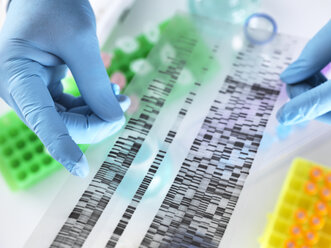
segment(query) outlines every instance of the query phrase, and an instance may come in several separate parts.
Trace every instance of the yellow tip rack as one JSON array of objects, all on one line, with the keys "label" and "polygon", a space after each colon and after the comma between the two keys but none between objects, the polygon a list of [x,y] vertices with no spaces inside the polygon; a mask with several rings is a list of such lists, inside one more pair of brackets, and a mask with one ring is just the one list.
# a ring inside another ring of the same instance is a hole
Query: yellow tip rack
[{"label": "yellow tip rack", "polygon": [[287,248],[310,248],[314,247],[323,248],[331,248],[331,168],[316,164],[310,161],[298,158],[293,161],[293,162],[280,194],[275,210],[269,217],[268,223],[263,235],[259,240],[262,248],[278,248],[282,247]]}]

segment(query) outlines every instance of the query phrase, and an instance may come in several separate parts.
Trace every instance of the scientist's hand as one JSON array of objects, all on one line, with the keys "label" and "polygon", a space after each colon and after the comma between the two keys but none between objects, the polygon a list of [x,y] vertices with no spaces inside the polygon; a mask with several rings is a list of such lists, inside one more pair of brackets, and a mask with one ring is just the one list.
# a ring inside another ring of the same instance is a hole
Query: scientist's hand
[{"label": "scientist's hand", "polygon": [[[125,96],[114,94],[101,58],[96,33],[95,17],[88,0],[58,0],[54,1],[46,0],[12,0],[8,10],[6,19],[0,35],[0,95],[16,112],[20,117],[38,136],[53,157],[62,164],[74,175],[85,177],[89,170],[86,158],[75,142],[80,143],[89,143],[96,142],[119,130],[125,121],[123,113],[128,107],[130,103],[129,99]],[[65,75],[67,64],[76,81],[82,97],[76,98],[63,93],[61,80]]]},{"label": "scientist's hand", "polygon": [[331,60],[331,19],[306,45],[298,59],[283,72],[280,77],[287,85],[287,92],[291,100],[280,109],[277,114],[277,118],[281,124],[290,125],[309,120],[317,119],[331,124],[331,80],[329,80],[320,72]]}]

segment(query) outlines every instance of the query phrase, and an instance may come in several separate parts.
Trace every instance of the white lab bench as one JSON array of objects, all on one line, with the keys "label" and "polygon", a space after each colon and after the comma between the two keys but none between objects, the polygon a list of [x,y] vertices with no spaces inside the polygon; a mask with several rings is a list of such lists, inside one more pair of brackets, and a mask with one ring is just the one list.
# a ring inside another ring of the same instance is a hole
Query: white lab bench
[{"label": "white lab bench", "polygon": [[[305,129],[295,132],[284,142],[268,148],[261,147],[256,157],[253,167],[247,180],[220,246],[228,248],[258,247],[257,239],[261,234],[266,224],[267,214],[273,210],[283,182],[292,159],[297,156],[301,156],[319,163],[331,166],[328,154],[331,146],[331,127],[322,123],[314,122]],[[69,175],[65,170],[61,170],[28,190],[19,192],[11,192],[8,188],[2,177],[0,177],[0,247],[22,247],[64,184],[68,180],[82,180]],[[331,1],[319,0],[294,0],[290,1],[282,0],[277,1],[269,0],[262,0],[261,11],[270,14],[276,21],[280,32],[308,38],[313,36],[330,18]],[[135,35],[141,32],[146,23],[156,24],[169,17],[177,10],[187,10],[186,0],[171,0],[166,1],[156,0],[139,0],[133,6],[124,23],[115,28],[108,42],[112,43],[119,37],[130,35]],[[120,13],[114,9],[107,11],[107,6],[111,7],[108,1],[94,0],[92,4],[96,10],[98,25],[98,33],[101,43],[105,42],[108,35],[107,28],[112,26],[113,16]],[[105,141],[88,150],[87,157],[94,173],[102,162],[108,148],[109,141]],[[274,113],[266,131],[271,133],[276,124]],[[0,114],[10,109],[1,101],[0,106]]]}]

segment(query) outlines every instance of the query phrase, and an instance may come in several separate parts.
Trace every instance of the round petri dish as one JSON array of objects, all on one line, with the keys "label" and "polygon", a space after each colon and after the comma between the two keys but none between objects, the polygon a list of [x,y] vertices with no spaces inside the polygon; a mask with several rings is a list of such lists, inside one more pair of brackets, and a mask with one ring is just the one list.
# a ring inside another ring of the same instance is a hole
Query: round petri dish
[{"label": "round petri dish", "polygon": [[244,32],[246,37],[251,43],[260,45],[265,44],[269,42],[274,38],[277,33],[277,25],[274,19],[270,16],[264,13],[254,13],[247,18],[244,24]]}]

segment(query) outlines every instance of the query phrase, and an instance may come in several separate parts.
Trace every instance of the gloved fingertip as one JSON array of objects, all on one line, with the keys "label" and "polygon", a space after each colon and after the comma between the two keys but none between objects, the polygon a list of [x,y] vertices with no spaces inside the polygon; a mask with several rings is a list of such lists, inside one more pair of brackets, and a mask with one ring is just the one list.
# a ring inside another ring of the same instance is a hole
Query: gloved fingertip
[{"label": "gloved fingertip", "polygon": [[286,104],[279,109],[276,115],[276,119],[277,119],[279,123],[285,126],[293,125],[307,120],[307,118],[303,115],[299,113],[301,112],[297,110],[293,110],[293,106],[291,106],[291,107]]},{"label": "gloved fingertip", "polygon": [[310,74],[312,69],[311,69],[304,58],[299,58],[299,59],[295,61],[286,68],[280,75],[280,79],[284,82],[288,84],[291,84],[296,83],[305,79]]},{"label": "gloved fingertip", "polygon": [[280,124],[284,125],[285,122],[283,112],[283,107],[282,107],[277,111],[276,118]]},{"label": "gloved fingertip", "polygon": [[120,93],[120,86],[114,83],[111,83],[113,91],[115,95],[119,95]]},{"label": "gloved fingertip", "polygon": [[119,103],[121,107],[124,112],[128,109],[131,103],[131,101],[129,97],[125,95],[118,95],[116,96]]},{"label": "gloved fingertip", "polygon": [[105,120],[109,121],[113,121],[116,122],[120,120],[124,117],[124,112],[119,104],[119,109],[115,111],[113,110],[111,114],[109,119],[104,118],[106,119]]},{"label": "gloved fingertip", "polygon": [[286,68],[279,76],[281,81],[286,82],[287,70]]},{"label": "gloved fingertip", "polygon": [[70,172],[74,175],[79,177],[84,178],[89,174],[89,167],[87,159],[85,155],[83,154],[79,161],[73,166]]},{"label": "gloved fingertip", "polygon": [[126,120],[124,116],[123,117],[122,119],[121,119],[115,123],[114,124],[116,125],[112,125],[111,129],[108,130],[108,132],[105,132],[103,135],[107,133],[106,138],[107,137],[112,135],[121,129],[125,124]]},{"label": "gloved fingertip", "polygon": [[286,83],[289,83],[290,81],[290,79],[293,75],[292,65],[291,65],[285,69],[280,75],[281,82],[282,81]]},{"label": "gloved fingertip", "polygon": [[293,117],[292,119],[291,113],[289,113],[286,109],[286,105],[283,105],[278,111],[276,115],[276,118],[280,124],[284,126],[288,126],[294,124],[292,123],[294,119]]}]

